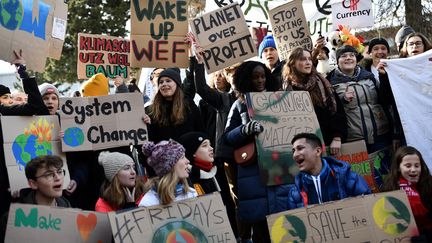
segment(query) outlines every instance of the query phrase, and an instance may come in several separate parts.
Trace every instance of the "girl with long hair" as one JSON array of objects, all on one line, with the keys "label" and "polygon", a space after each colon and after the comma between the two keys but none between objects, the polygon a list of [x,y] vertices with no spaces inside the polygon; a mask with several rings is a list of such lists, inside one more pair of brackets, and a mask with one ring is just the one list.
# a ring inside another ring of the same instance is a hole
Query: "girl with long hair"
[{"label": "girl with long hair", "polygon": [[311,52],[300,47],[299,47],[292,50],[287,61],[284,66],[282,75],[283,83],[282,85],[284,90],[293,91],[308,91],[311,97],[315,112],[317,116],[324,139],[325,144],[330,146],[330,153],[334,155],[338,154],[341,146],[342,140],[345,140],[347,127],[346,122],[346,118],[342,103],[336,94],[330,82],[314,69]]},{"label": "girl with long hair", "polygon": [[417,32],[410,34],[406,37],[402,48],[400,53],[400,57],[403,58],[409,57],[421,54],[431,49],[432,49],[432,45],[431,43],[426,36],[421,33]]},{"label": "girl with long hair", "polygon": [[132,158],[125,154],[114,152],[103,151],[99,155],[98,159],[100,164],[104,167],[105,179],[101,187],[101,193],[100,197],[96,203],[95,211],[102,212],[109,212],[137,206],[135,200],[141,196],[143,192],[143,185],[135,171],[135,164]]}]

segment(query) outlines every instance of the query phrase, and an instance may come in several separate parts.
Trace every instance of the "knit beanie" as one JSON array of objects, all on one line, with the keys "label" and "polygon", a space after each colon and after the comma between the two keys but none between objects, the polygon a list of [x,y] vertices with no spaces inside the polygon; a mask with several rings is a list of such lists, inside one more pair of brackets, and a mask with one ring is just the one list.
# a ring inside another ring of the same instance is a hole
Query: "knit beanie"
[{"label": "knit beanie", "polygon": [[209,139],[210,139],[208,135],[204,133],[200,132],[190,132],[181,136],[178,140],[179,143],[183,145],[186,151],[185,150],[185,155],[188,160],[193,161],[193,156],[204,140]]},{"label": "knit beanie", "polygon": [[272,35],[268,35],[266,36],[265,36],[261,43],[259,47],[258,53],[260,58],[262,58],[262,52],[263,52],[265,48],[269,47],[273,47],[273,48],[277,49],[276,46],[274,39]]},{"label": "knit beanie", "polygon": [[381,44],[386,46],[388,52],[390,52],[390,48],[388,43],[386,39],[382,38],[373,38],[370,42],[368,48],[368,53],[371,53],[372,50],[375,45]]},{"label": "knit beanie", "polygon": [[9,88],[5,86],[0,84],[0,96],[2,96],[6,94],[10,94],[11,93]]},{"label": "knit beanie", "polygon": [[101,96],[108,95],[109,89],[108,79],[106,78],[104,74],[100,73],[96,73],[98,74],[93,75],[90,79],[83,83],[82,88],[82,93],[83,97],[96,96]]},{"label": "knit beanie", "polygon": [[181,87],[181,83],[180,70],[177,68],[168,68],[161,72],[158,78],[158,82],[163,77],[168,77],[175,81],[178,87]]},{"label": "knit beanie", "polygon": [[336,61],[338,62],[339,59],[341,55],[348,52],[353,52],[357,57],[358,53],[357,50],[352,46],[348,45],[344,45],[340,47],[336,50]]},{"label": "knit beanie", "polygon": [[42,97],[46,94],[54,93],[59,99],[60,95],[58,89],[53,85],[48,83],[44,83],[38,86],[38,87]]},{"label": "knit beanie", "polygon": [[177,162],[177,161],[181,159],[185,152],[184,147],[180,144],[173,140],[167,141],[162,141],[156,144],[152,142],[146,142],[142,147],[143,154],[147,157],[147,162],[154,170],[157,175],[162,177],[163,176],[170,172]]},{"label": "knit beanie", "polygon": [[129,156],[128,155],[117,152],[112,152],[104,151],[99,154],[98,160],[100,165],[103,166],[106,179],[110,182],[112,182],[112,180],[117,173],[127,164],[134,163],[133,159]]},{"label": "knit beanie", "polygon": [[395,40],[396,44],[399,44],[398,49],[399,52],[402,49],[405,38],[410,34],[415,32],[413,28],[408,25],[403,25],[398,31],[395,37]]}]

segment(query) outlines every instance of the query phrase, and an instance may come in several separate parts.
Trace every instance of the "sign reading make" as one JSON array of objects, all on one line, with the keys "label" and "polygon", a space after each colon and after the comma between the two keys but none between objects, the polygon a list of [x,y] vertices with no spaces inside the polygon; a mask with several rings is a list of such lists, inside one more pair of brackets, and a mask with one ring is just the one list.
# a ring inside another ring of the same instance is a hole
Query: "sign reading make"
[{"label": "sign reading make", "polygon": [[219,70],[257,55],[255,45],[247,26],[243,13],[237,2],[229,5],[203,15],[203,16],[190,20],[190,26],[198,41],[205,51],[204,54],[204,62],[207,72],[210,73]]},{"label": "sign reading make", "polygon": [[60,59],[66,30],[68,9],[64,0],[8,0],[3,0],[0,4],[0,59],[10,62],[15,59],[12,50],[17,50],[22,49],[28,68],[34,71],[43,72],[45,68],[45,64],[48,57]]},{"label": "sign reading make", "polygon": [[77,69],[78,79],[88,79],[97,73],[102,73],[107,77],[113,78],[118,75],[124,78],[127,78],[129,74],[129,65],[130,41],[119,37],[114,37],[102,35],[98,35],[79,33],[78,36],[78,52]]},{"label": "sign reading make", "polygon": [[302,47],[308,50],[312,50],[312,40],[309,33],[309,29],[308,24],[306,20],[305,14],[303,10],[302,1],[296,0],[280,6],[271,10],[270,11],[270,19],[272,26],[273,31],[273,35],[277,44],[277,48],[279,55],[279,60],[287,60],[290,51],[297,47]]},{"label": "sign reading make", "polygon": [[188,45],[183,41],[188,31],[187,12],[187,2],[184,0],[131,0],[131,67],[174,67],[184,68],[188,67]]},{"label": "sign reading make", "polygon": [[351,28],[357,28],[372,27],[374,24],[374,19],[372,9],[372,0],[356,0],[352,1],[342,0],[337,0],[331,5],[332,17],[332,21],[334,26],[342,25],[347,26]]},{"label": "sign reading make", "polygon": [[138,93],[121,94],[104,96],[69,98],[60,98],[60,113],[62,128],[64,135],[62,142],[62,148],[64,152],[71,151],[98,150],[115,147],[142,144],[147,140],[147,131],[145,123],[142,120],[144,113],[142,94]]}]

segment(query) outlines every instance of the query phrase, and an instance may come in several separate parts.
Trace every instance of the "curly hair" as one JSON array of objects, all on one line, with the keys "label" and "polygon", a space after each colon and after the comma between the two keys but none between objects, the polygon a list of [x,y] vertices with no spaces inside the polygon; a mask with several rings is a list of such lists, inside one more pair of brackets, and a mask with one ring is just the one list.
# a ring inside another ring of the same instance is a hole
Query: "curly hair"
[{"label": "curly hair", "polygon": [[265,76],[266,80],[265,87],[267,91],[276,91],[274,86],[276,82],[271,74],[271,71],[263,63],[255,61],[246,61],[239,66],[236,70],[233,77],[233,83],[236,91],[241,95],[243,95],[249,92],[254,92],[255,90],[252,83],[252,78],[253,70],[258,66],[264,67],[265,72]]},{"label": "curly hair", "polygon": [[408,57],[408,53],[407,49],[408,45],[408,40],[412,37],[418,37],[421,39],[424,46],[424,52],[428,51],[428,50],[432,49],[432,45],[431,43],[426,36],[421,33],[417,32],[413,33],[412,33],[407,36],[404,41],[403,46],[400,52],[400,56],[398,57],[404,58]]},{"label": "curly hair", "polygon": [[432,193],[432,177],[428,168],[420,152],[416,148],[409,146],[405,146],[398,148],[393,157],[390,171],[385,181],[384,186],[384,191],[400,190],[399,181],[401,176],[400,169],[400,165],[404,157],[408,155],[417,155],[420,161],[421,167],[421,171],[419,179],[417,183],[417,188],[423,203],[429,210],[432,210],[432,199],[430,196]]},{"label": "curly hair", "polygon": [[231,88],[231,86],[229,82],[227,81],[224,70],[219,70],[209,75],[209,78],[208,82],[209,86],[213,89],[216,89],[216,84],[215,84],[218,77],[218,75],[222,76],[223,80],[224,78],[225,86],[225,90],[222,91],[228,92]]}]

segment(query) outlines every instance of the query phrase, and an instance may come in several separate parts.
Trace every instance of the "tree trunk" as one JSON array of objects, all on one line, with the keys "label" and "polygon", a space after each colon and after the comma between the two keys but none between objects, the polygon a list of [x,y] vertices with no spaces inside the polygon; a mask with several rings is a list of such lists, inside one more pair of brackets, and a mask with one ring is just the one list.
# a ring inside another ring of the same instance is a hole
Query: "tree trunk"
[{"label": "tree trunk", "polygon": [[420,32],[424,34],[428,33],[429,26],[426,25],[425,18],[422,13],[423,5],[422,7],[421,0],[404,0],[405,6],[405,12],[406,24],[412,27],[416,32]]}]

